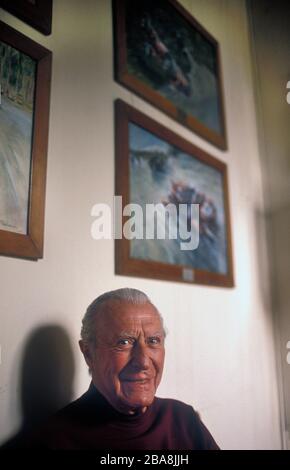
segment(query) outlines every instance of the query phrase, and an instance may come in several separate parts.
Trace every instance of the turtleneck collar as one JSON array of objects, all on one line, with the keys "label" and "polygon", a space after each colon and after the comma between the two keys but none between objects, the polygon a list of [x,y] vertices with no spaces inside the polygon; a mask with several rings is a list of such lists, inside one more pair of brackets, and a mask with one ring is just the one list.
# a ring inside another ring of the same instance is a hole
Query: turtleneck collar
[{"label": "turtleneck collar", "polygon": [[120,412],[113,407],[94,385],[92,381],[87,392],[87,396],[98,416],[98,417],[105,421],[110,421],[112,425],[124,425],[139,426],[145,427],[150,426],[154,418],[155,398],[152,404],[148,407],[144,413],[141,409],[133,414],[125,414]]}]

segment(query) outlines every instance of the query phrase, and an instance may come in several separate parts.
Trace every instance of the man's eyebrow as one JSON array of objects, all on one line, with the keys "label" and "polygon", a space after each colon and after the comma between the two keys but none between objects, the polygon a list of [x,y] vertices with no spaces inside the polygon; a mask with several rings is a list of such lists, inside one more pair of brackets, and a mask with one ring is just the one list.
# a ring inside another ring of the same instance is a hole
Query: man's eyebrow
[{"label": "man's eyebrow", "polygon": [[[114,336],[119,337],[125,336],[130,337],[134,337],[134,338],[138,336],[139,335],[135,333],[137,332],[128,331],[124,330],[120,332],[119,332]],[[163,330],[159,330],[152,333],[148,334],[145,333],[145,336],[164,336],[164,334]]]}]

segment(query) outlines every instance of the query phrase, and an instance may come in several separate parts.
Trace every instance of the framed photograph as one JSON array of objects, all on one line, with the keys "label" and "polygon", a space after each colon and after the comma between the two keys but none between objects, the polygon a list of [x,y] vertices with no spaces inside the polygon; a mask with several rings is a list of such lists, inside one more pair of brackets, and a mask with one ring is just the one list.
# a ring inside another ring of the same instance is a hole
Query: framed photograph
[{"label": "framed photograph", "polygon": [[51,35],[52,15],[52,0],[0,0],[0,6],[9,12],[39,31],[45,35]]},{"label": "framed photograph", "polygon": [[0,56],[1,60],[0,75],[1,98],[0,105],[0,254],[35,259],[43,257],[44,212],[49,113],[50,88],[51,72],[51,52],[0,21]]},{"label": "framed photograph", "polygon": [[115,58],[115,76],[116,80],[148,101],[176,120],[223,150],[227,148],[225,117],[223,98],[219,44],[176,0],[115,0],[114,5]]},{"label": "framed photograph", "polygon": [[[115,238],[115,268],[116,274],[228,287],[234,286],[227,172],[225,164],[120,100],[115,102],[116,122],[116,171],[115,175],[116,195],[121,202],[119,211],[115,211],[115,225],[123,228]],[[116,222],[116,213],[119,213],[122,224]],[[181,220],[181,208],[183,215]]]}]

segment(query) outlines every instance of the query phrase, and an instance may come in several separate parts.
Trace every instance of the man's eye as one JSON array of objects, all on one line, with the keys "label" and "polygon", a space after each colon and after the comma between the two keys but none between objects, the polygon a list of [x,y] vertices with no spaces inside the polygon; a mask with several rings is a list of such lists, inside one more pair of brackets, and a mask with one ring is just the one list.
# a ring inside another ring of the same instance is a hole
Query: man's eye
[{"label": "man's eye", "polygon": [[161,339],[158,337],[151,337],[148,339],[148,343],[154,345],[160,344],[161,343]]},{"label": "man's eye", "polygon": [[128,338],[121,338],[123,339],[119,339],[117,343],[118,346],[122,347],[131,345],[133,342],[133,340]]}]

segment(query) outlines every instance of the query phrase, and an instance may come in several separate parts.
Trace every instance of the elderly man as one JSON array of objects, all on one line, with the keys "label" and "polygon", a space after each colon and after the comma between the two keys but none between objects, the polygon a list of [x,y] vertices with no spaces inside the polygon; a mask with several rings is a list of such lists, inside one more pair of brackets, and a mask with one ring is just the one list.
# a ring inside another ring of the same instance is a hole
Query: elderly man
[{"label": "elderly man", "polygon": [[161,316],[156,308],[142,291],[126,288],[106,293],[94,300],[87,310],[82,323],[80,347],[92,376],[92,382],[87,393],[57,413],[37,436],[38,445],[54,449],[150,449],[154,450],[195,449],[218,449],[218,446],[191,406],[176,400],[156,398],[155,394],[162,376],[165,351],[164,347],[165,333]]}]

